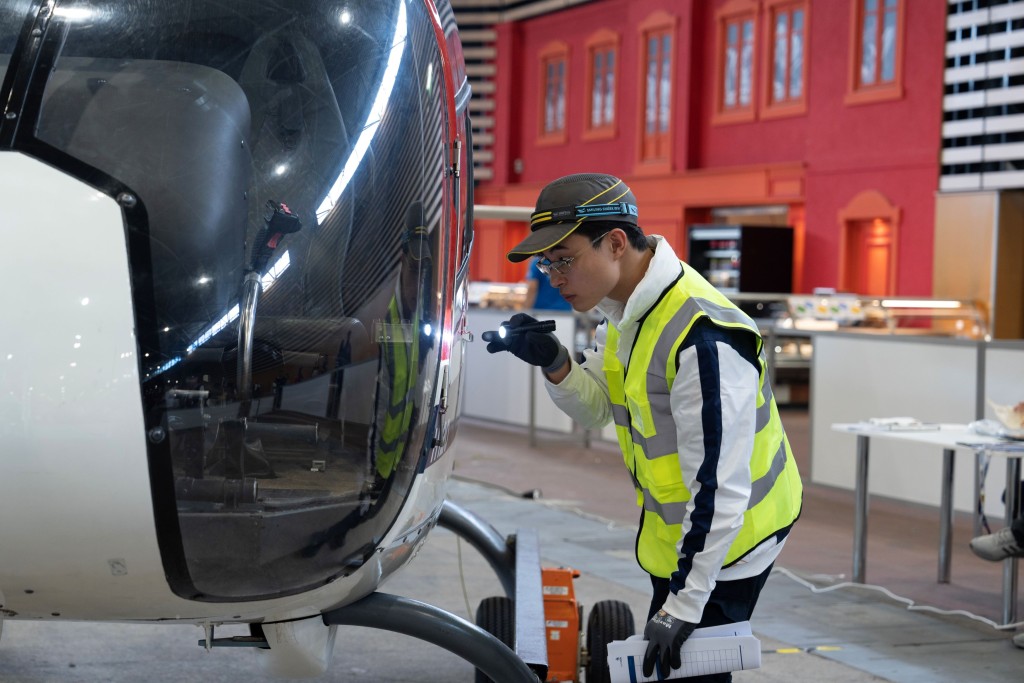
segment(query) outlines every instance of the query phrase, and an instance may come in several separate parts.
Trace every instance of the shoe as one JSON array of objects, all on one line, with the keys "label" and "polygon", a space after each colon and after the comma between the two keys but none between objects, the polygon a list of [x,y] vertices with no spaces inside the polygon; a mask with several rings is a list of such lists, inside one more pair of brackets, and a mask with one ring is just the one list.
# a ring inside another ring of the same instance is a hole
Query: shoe
[{"label": "shoe", "polygon": [[1013,636],[1012,640],[1012,644],[1018,648],[1024,649],[1024,633],[1019,633]]},{"label": "shoe", "polygon": [[977,537],[970,541],[970,548],[977,556],[990,561],[999,561],[1011,557],[1019,557],[1024,556],[1024,549],[1017,541],[1010,527],[1003,527],[994,533]]}]

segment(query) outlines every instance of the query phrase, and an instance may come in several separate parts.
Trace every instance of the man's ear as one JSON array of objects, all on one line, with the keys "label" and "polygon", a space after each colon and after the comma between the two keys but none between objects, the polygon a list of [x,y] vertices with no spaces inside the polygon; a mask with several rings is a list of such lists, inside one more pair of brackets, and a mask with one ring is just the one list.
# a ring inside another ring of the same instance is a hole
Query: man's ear
[{"label": "man's ear", "polygon": [[629,242],[626,233],[620,228],[615,228],[609,232],[605,239],[611,239],[611,246],[613,255],[617,258],[621,257],[629,247]]}]

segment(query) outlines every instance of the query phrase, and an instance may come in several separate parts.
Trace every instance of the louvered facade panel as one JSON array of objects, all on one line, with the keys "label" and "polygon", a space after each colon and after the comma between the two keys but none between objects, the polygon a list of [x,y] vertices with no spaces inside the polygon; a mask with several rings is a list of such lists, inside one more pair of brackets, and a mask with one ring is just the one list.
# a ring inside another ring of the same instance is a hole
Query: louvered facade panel
[{"label": "louvered facade panel", "polygon": [[943,104],[943,148],[940,186],[943,191],[1024,188],[1024,0],[950,0],[948,4],[945,85]]}]

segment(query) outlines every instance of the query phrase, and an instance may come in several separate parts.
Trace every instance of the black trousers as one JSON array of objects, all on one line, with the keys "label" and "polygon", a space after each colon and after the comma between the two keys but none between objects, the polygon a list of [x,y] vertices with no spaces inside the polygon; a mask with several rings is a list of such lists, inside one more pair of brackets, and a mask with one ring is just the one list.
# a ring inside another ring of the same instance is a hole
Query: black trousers
[{"label": "black trousers", "polygon": [[[765,571],[754,577],[732,581],[718,581],[707,602],[698,627],[715,626],[746,621],[750,619],[762,589],[773,567],[769,566]],[[670,592],[670,579],[651,576],[653,595],[649,611],[648,620],[662,607]],[[684,679],[696,683],[731,683],[732,679],[731,671],[725,673],[694,677]]]}]

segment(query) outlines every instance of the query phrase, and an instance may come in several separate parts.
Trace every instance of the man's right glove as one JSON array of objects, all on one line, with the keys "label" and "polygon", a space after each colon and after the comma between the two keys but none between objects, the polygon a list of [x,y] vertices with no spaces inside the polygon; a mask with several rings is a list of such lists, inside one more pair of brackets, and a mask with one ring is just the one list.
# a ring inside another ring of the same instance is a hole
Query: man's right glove
[{"label": "man's right glove", "polygon": [[486,348],[489,353],[508,351],[525,362],[540,367],[547,373],[551,373],[562,367],[569,358],[568,351],[552,332],[529,332],[515,333],[515,328],[521,325],[537,323],[536,319],[525,313],[518,313],[502,324],[509,333],[503,339],[495,332],[484,332],[482,338],[489,343]]},{"label": "man's right glove", "polygon": [[659,664],[659,677],[668,676],[670,670],[681,667],[681,647],[696,628],[695,624],[686,622],[671,615],[662,609],[658,611],[645,627],[644,636],[648,643],[642,667],[644,677],[649,677],[653,675],[655,670],[655,663]]}]

